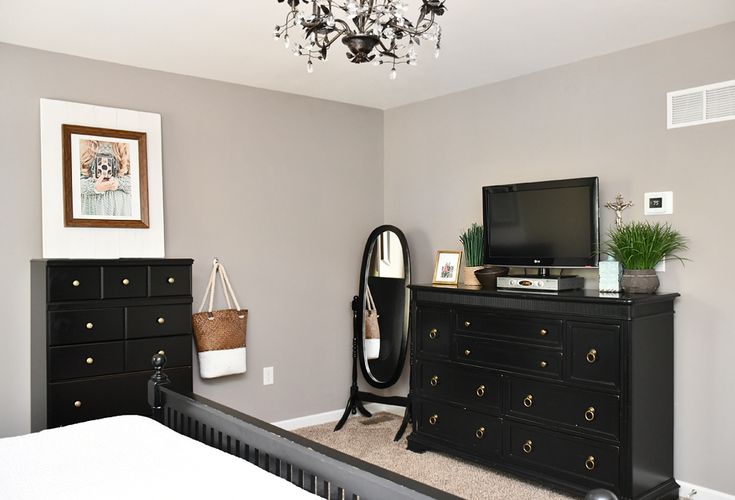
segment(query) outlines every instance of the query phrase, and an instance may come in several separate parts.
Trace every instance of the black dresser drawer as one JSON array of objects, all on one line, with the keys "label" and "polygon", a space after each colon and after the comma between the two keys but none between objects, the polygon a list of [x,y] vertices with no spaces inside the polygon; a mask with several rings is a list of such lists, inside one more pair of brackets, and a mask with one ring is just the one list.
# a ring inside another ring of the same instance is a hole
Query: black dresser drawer
[{"label": "black dresser drawer", "polygon": [[132,307],[126,309],[127,320],[126,331],[126,338],[145,338],[175,335],[191,334],[192,330],[191,317],[191,304],[181,304],[179,305],[163,305]]},{"label": "black dresser drawer", "polygon": [[169,296],[190,295],[191,291],[191,270],[190,266],[150,266],[150,296]]},{"label": "black dresser drawer", "polygon": [[450,314],[448,310],[428,307],[419,307],[417,311],[417,324],[416,337],[418,352],[419,356],[424,355],[437,356],[448,358],[450,349]]},{"label": "black dresser drawer", "polygon": [[585,484],[590,488],[604,486],[619,493],[617,486],[619,479],[619,448],[587,439],[580,439],[530,426],[513,423],[505,423],[506,436],[504,454],[510,461],[540,469],[554,475],[565,476],[576,483]]},{"label": "black dresser drawer", "polygon": [[49,302],[64,301],[89,300],[100,298],[100,267],[84,266],[75,267],[69,266],[60,266],[47,268],[48,290],[48,298]]},{"label": "black dresser drawer", "polygon": [[455,327],[456,331],[472,333],[488,337],[495,337],[505,340],[531,343],[552,346],[561,346],[562,338],[562,321],[557,319],[543,319],[515,317],[505,314],[485,313],[472,310],[459,310],[456,314],[456,322]]},{"label": "black dresser drawer", "polygon": [[485,366],[489,366],[514,372],[534,374],[551,378],[560,379],[562,375],[562,365],[563,353],[559,351],[548,349],[535,348],[502,342],[483,340],[477,338],[457,335],[454,342],[455,347],[452,358],[460,362]]},{"label": "black dresser drawer", "polygon": [[124,338],[124,312],[122,308],[105,308],[103,309],[92,309],[54,312],[48,313],[48,338],[50,346],[59,345],[98,342],[113,340],[120,340]]},{"label": "black dresser drawer", "polygon": [[452,402],[490,408],[496,410],[500,408],[501,381],[499,374],[481,369],[461,368],[445,363],[421,361],[417,363],[415,369],[418,374],[418,379],[415,383],[426,397],[444,400]]},{"label": "black dresser drawer", "polygon": [[590,323],[569,322],[567,326],[571,344],[571,379],[579,381],[609,386],[618,388],[620,384],[620,326],[616,324],[609,325]]},{"label": "black dresser drawer", "polygon": [[53,381],[76,378],[120,373],[124,371],[124,351],[123,342],[106,342],[108,343],[74,345],[76,346],[53,347],[49,348],[49,380]]},{"label": "black dresser drawer", "polygon": [[147,293],[147,268],[143,266],[111,266],[107,267],[103,267],[103,297],[107,299],[116,298],[127,298],[146,297]]},{"label": "black dresser drawer", "polygon": [[499,454],[501,443],[501,424],[498,418],[439,403],[418,399],[413,405],[416,432],[444,440],[455,446],[471,450],[483,457],[491,457]]},{"label": "black dresser drawer", "polygon": [[[134,414],[150,416],[151,410],[147,400],[147,384],[152,371],[101,377],[89,379],[48,384],[48,428],[77,423],[89,420],[124,414]],[[171,389],[182,392],[192,392],[192,374],[191,367],[166,370],[166,374],[171,378]]]},{"label": "black dresser drawer", "polygon": [[509,378],[507,394],[510,400],[507,405],[510,415],[564,425],[575,429],[598,433],[614,439],[618,439],[620,432],[620,396],[566,387],[560,385],[514,378]]},{"label": "black dresser drawer", "polygon": [[149,370],[151,367],[151,359],[154,354],[163,353],[167,357],[166,367],[177,367],[190,365],[192,360],[192,341],[190,336],[176,336],[174,337],[165,337],[149,339],[133,340],[127,341],[125,346],[126,356],[125,366],[127,371]]}]

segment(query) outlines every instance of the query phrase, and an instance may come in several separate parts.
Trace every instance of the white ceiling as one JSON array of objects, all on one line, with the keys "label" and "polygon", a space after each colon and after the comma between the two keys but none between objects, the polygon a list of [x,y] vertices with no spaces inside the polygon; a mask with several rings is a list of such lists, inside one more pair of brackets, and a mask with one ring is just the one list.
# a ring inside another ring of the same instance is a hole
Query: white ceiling
[{"label": "white ceiling", "polygon": [[[448,11],[441,19],[443,30],[443,55],[436,61],[428,47],[421,49],[418,67],[401,67],[397,81],[387,79],[388,68],[351,64],[345,59],[343,46],[335,47],[327,62],[317,64],[314,74],[306,74],[306,60],[291,56],[280,42],[272,41],[273,26],[282,23],[287,7],[271,0],[0,0],[0,41],[101,60],[195,76],[385,109],[466,89],[721,24],[735,20],[735,0],[446,0]],[[413,13],[421,0],[408,0]]]}]

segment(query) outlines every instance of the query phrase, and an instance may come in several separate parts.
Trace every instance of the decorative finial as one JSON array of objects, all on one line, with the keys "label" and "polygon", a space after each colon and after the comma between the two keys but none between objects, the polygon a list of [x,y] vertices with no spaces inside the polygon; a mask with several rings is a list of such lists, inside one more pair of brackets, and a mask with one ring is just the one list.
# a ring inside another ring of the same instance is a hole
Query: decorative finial
[{"label": "decorative finial", "polygon": [[618,194],[616,197],[614,202],[609,202],[605,204],[605,207],[614,211],[616,215],[615,223],[618,228],[622,227],[623,223],[622,212],[626,209],[633,206],[633,202],[625,202],[621,194]]}]

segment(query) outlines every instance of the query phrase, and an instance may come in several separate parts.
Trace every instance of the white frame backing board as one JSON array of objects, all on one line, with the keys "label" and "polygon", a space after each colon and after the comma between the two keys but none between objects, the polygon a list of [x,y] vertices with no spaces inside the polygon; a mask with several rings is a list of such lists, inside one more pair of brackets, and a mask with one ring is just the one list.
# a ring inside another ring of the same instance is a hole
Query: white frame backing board
[{"label": "white frame backing board", "polygon": [[[43,258],[161,258],[165,256],[162,175],[161,118],[159,114],[40,98],[41,151]],[[149,217],[149,228],[100,228],[64,227],[64,214],[62,152],[62,124],[68,124],[143,132],[147,133]]]}]

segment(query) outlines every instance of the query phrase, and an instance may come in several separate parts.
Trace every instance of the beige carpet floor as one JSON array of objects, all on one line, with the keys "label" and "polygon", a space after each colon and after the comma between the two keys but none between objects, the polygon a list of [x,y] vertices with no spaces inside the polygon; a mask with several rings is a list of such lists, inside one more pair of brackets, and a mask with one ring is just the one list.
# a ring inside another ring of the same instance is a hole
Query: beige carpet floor
[{"label": "beige carpet floor", "polygon": [[400,425],[401,417],[387,413],[379,413],[370,418],[351,416],[344,428],[338,432],[333,432],[334,423],[304,428],[293,431],[307,438],[397,473],[467,499],[500,500],[567,500],[571,497],[519,480],[485,467],[434,452],[419,454],[407,451],[405,438],[399,442],[394,442],[393,438]]}]

